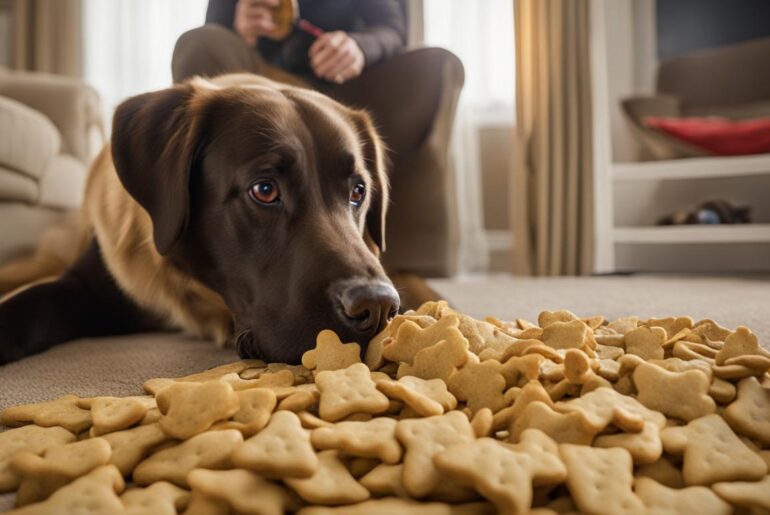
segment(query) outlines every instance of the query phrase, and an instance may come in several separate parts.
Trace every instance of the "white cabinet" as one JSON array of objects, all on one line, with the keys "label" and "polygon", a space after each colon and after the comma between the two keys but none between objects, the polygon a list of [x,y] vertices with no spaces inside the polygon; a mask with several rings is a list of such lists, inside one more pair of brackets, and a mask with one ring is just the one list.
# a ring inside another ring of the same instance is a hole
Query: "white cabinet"
[{"label": "white cabinet", "polygon": [[[627,272],[725,272],[770,270],[770,155],[731,157],[710,157],[663,161],[636,162],[636,144],[622,117],[619,100],[634,94],[652,94],[655,66],[655,0],[593,0],[591,44],[593,104],[595,235],[595,272],[600,273]],[[657,219],[678,209],[691,208],[706,200],[721,198],[752,206],[754,223],[741,225],[689,226],[655,226]]]}]

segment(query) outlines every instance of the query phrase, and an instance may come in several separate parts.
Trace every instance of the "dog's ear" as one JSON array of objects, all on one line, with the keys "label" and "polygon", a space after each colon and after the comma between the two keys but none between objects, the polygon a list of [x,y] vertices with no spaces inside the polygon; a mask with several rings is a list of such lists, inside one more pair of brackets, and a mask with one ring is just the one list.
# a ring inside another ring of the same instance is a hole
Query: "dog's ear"
[{"label": "dog's ear", "polygon": [[372,240],[381,252],[385,252],[385,240],[386,218],[389,201],[389,184],[387,168],[386,149],[373,124],[369,115],[364,111],[356,111],[353,116],[358,129],[358,133],[361,143],[366,166],[370,173],[373,181],[373,191],[370,191],[370,205],[366,217],[366,228]]},{"label": "dog's ear", "polygon": [[198,146],[198,126],[191,112],[190,102],[194,94],[193,86],[186,84],[163,90],[144,94],[128,99],[117,108],[114,116],[111,145],[113,160],[120,180],[127,191],[148,213],[152,221],[154,244],[161,255],[167,254],[184,232],[189,218],[189,187],[190,173]]}]

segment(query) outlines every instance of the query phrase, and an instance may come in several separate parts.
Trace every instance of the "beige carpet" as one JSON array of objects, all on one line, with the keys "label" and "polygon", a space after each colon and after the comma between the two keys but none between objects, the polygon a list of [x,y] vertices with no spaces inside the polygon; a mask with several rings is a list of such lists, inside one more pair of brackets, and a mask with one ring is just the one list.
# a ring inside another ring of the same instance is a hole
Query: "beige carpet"
[{"label": "beige carpet", "polygon": [[[711,318],[728,327],[747,325],[756,332],[765,346],[770,347],[770,277],[725,278],[640,276],[634,277],[525,279],[501,277],[479,279],[430,281],[431,286],[460,310],[477,317],[493,315],[502,319],[526,318],[534,321],[541,310],[567,308],[580,315],[601,314],[611,318],[634,314],[645,317],[687,314],[697,319]],[[82,396],[107,395],[127,395],[141,393],[141,384],[146,378],[184,375],[237,359],[233,349],[218,349],[212,344],[173,334],[161,334],[103,339],[83,340],[59,346],[47,352],[0,368],[0,409],[15,404],[39,401],[70,393]],[[0,496],[0,511],[11,507],[11,495]]]},{"label": "beige carpet", "polygon": [[[580,315],[602,314],[611,318],[634,314],[645,317],[687,314],[697,319],[712,318],[726,326],[748,325],[767,347],[770,341],[770,278],[636,277],[517,279],[502,276],[483,279],[453,280],[434,280],[429,283],[455,307],[476,317],[491,315],[508,320],[520,317],[534,321],[541,310],[567,308]],[[128,395],[140,393],[142,382],[148,378],[184,375],[237,359],[233,349],[218,349],[214,345],[175,334],[156,334],[114,338],[82,340],[58,346],[46,352],[0,368],[0,408],[24,402],[35,402],[70,393],[82,396],[107,395]]]},{"label": "beige carpet", "polygon": [[503,276],[480,279],[454,280],[433,280],[430,284],[455,306],[473,316],[480,317],[492,315],[504,320],[511,320],[518,317],[535,321],[539,311],[566,308],[578,314],[587,316],[599,314],[614,318],[630,315],[645,317],[660,317],[674,315],[689,315],[696,319],[711,318],[727,327],[748,326],[757,334],[764,345],[770,349],[770,276],[722,277],[676,276],[646,276],[571,278],[512,278]]}]

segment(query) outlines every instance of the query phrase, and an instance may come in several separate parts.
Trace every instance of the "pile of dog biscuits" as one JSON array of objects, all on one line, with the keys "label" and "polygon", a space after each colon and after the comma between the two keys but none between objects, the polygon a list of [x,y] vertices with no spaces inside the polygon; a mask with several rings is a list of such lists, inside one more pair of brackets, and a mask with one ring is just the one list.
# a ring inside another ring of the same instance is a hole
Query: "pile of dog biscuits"
[{"label": "pile of dog biscuits", "polygon": [[580,318],[568,311],[542,312],[536,321],[477,320],[450,308],[445,302],[431,302],[395,318],[369,345],[362,360],[358,344],[341,342],[331,330],[319,333],[316,348],[304,354],[301,366],[244,360],[185,377],[153,379],[145,383],[146,396],[82,398],[67,396],[44,403],[6,408],[0,421],[13,429],[0,433],[0,492],[16,492],[17,514],[281,514],[555,514],[686,514],[770,513],[770,356],[747,327],[728,330],[709,320],[695,322],[688,317],[642,320],[634,316],[607,322],[603,317]]}]

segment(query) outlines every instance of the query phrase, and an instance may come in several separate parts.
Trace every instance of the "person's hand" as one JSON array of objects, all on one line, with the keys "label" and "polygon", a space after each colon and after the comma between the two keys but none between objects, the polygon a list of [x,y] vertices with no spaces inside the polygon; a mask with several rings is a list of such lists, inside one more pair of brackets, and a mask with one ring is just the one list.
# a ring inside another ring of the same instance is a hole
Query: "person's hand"
[{"label": "person's hand", "polygon": [[235,11],[234,22],[234,29],[249,46],[254,46],[260,36],[269,35],[277,29],[271,9],[279,6],[280,0],[238,0]]},{"label": "person's hand", "polygon": [[343,31],[326,32],[318,37],[309,50],[310,65],[315,75],[320,78],[341,84],[360,75],[364,67],[365,59],[363,52],[354,39]]}]

